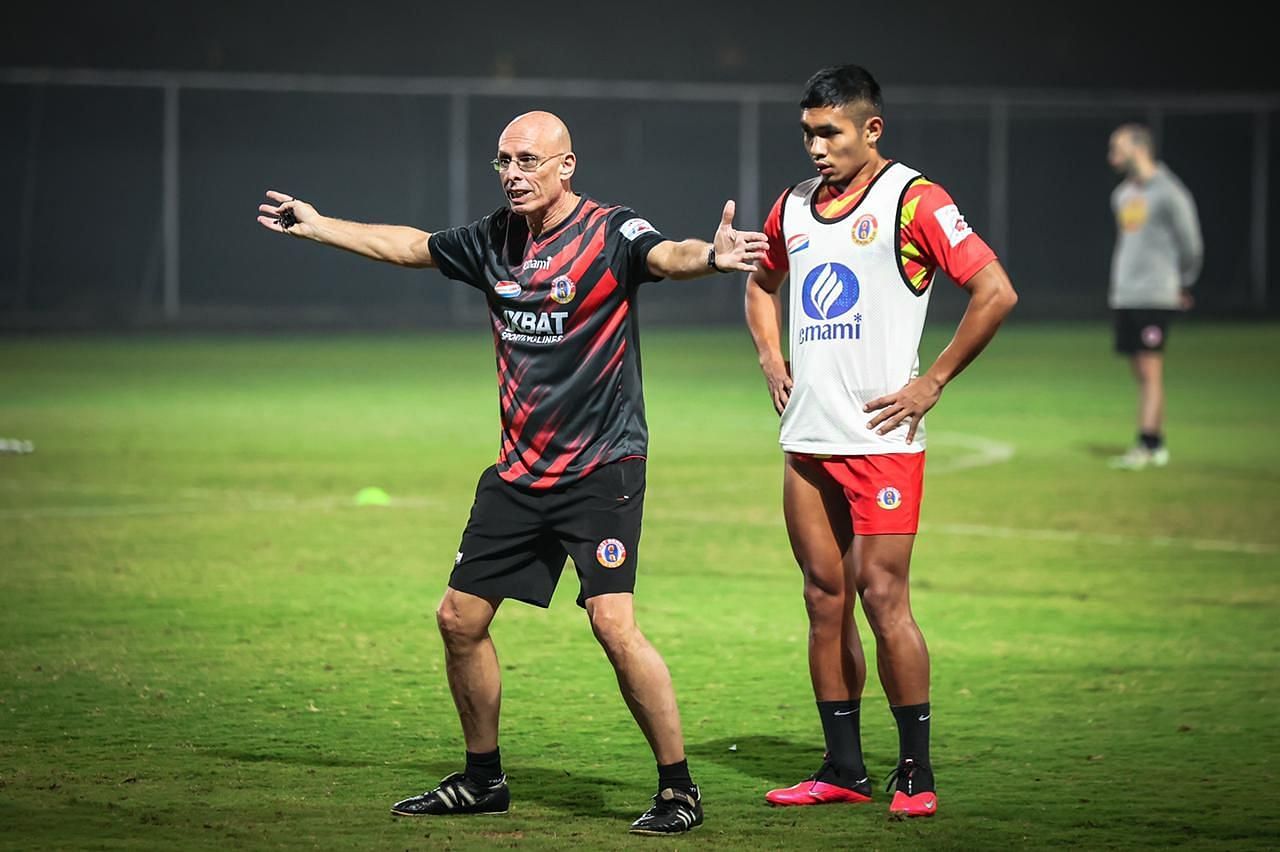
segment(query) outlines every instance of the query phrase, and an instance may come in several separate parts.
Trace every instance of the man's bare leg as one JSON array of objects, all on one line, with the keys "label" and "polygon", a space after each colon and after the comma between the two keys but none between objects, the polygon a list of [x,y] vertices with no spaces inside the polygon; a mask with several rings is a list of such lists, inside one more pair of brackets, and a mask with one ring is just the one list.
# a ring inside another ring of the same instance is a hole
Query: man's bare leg
[{"label": "man's bare leg", "polygon": [[501,693],[500,672],[495,648],[488,630],[500,602],[448,588],[437,610],[437,623],[444,643],[447,677],[462,727],[467,751],[475,753],[487,753],[497,750]]},{"label": "man's bare leg", "polygon": [[909,566],[915,535],[859,535],[855,543],[856,582],[866,616],[876,640],[877,668],[899,730],[900,743],[897,788],[890,810],[891,816],[932,815],[937,806],[929,747],[931,708],[929,702],[930,661],[927,646],[911,611],[909,591]]},{"label": "man's bare leg", "polygon": [[437,788],[401,801],[392,806],[391,813],[402,816],[441,816],[453,814],[500,814],[508,811],[510,795],[501,766],[498,739],[501,688],[499,667],[489,628],[500,602],[448,588],[437,610],[437,622],[444,644],[447,677],[462,727],[466,746],[466,770],[443,779]]},{"label": "man's bare leg", "polygon": [[842,488],[815,465],[787,453],[784,474],[784,515],[793,553],[802,573],[809,626],[809,668],[826,747],[825,763],[812,781],[766,793],[766,800],[777,805],[812,804],[816,794],[825,802],[868,802],[870,792],[860,742],[861,697],[866,675],[866,665],[854,616],[855,591],[852,581],[852,548],[854,539],[849,505]]},{"label": "man's bare leg", "polygon": [[1138,422],[1140,434],[1162,435],[1165,397],[1163,382],[1163,354],[1159,352],[1140,352],[1133,357],[1133,365],[1135,376],[1139,384],[1139,403]]},{"label": "man's bare leg", "polygon": [[685,760],[684,743],[674,689],[668,668],[660,655],[641,632],[635,621],[632,593],[611,593],[588,598],[585,603],[593,631],[614,667],[621,692],[637,723],[649,743],[659,765],[675,764]]}]

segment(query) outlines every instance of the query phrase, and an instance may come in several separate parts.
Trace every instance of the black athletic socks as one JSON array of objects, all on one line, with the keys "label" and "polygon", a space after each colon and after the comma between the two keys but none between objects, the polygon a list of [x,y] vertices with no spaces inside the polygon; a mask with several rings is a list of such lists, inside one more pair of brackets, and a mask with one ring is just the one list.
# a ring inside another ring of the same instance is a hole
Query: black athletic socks
[{"label": "black athletic socks", "polygon": [[1160,449],[1163,445],[1163,437],[1161,433],[1157,432],[1139,432],[1139,444],[1149,451],[1154,451]]},{"label": "black athletic socks", "polygon": [[492,751],[485,753],[466,752],[465,774],[468,779],[485,788],[502,777],[500,750],[496,748]]},{"label": "black athletic socks", "polygon": [[899,762],[910,760],[920,769],[928,770],[928,784],[917,784],[918,790],[932,790],[932,777],[929,744],[930,721],[931,717],[930,704],[926,702],[921,704],[900,706],[890,706],[899,730],[900,747]]},{"label": "black athletic socks", "polygon": [[850,788],[867,778],[861,747],[860,734],[860,700],[844,700],[840,701],[817,701],[817,707],[824,733],[827,755],[827,766],[816,779]]},{"label": "black athletic socks", "polygon": [[666,765],[658,764],[658,793],[665,789],[672,788],[690,792],[696,789],[692,781],[686,759],[675,763]]}]

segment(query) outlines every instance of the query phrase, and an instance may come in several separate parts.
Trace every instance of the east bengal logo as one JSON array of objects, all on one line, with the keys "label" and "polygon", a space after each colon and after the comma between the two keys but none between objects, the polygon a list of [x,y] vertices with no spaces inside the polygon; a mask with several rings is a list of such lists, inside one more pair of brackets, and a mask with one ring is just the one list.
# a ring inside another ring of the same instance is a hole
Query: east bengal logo
[{"label": "east bengal logo", "polygon": [[878,224],[874,215],[868,213],[860,216],[855,220],[852,226],[851,237],[854,243],[861,246],[866,246],[874,240],[878,232]]},{"label": "east bengal logo", "polygon": [[901,505],[902,499],[900,492],[895,488],[891,486],[886,486],[878,491],[876,498],[877,505],[884,510],[895,510]]},{"label": "east bengal logo", "polygon": [[626,549],[622,542],[615,538],[608,538],[599,543],[596,552],[596,557],[599,564],[606,568],[617,568],[625,562],[627,554]]},{"label": "east bengal logo", "polygon": [[566,304],[570,302],[575,298],[576,292],[576,284],[568,275],[555,278],[551,283],[551,298],[559,304]]}]

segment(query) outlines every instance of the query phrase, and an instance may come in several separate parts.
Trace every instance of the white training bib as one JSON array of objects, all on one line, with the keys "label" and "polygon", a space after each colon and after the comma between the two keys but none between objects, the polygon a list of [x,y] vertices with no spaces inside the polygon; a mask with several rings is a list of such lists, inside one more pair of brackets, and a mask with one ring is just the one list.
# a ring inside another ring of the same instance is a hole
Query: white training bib
[{"label": "white training bib", "polygon": [[900,163],[891,163],[880,172],[857,204],[830,220],[817,213],[813,203],[822,181],[816,177],[794,187],[783,202],[782,227],[789,256],[790,357],[794,386],[782,417],[780,443],[789,452],[840,455],[921,452],[925,445],[923,424],[917,430],[913,444],[906,444],[907,421],[884,437],[865,427],[874,415],[863,412],[864,403],[900,389],[918,374],[918,348],[932,286],[916,292],[904,276],[899,255],[899,226],[903,196],[920,173]]}]

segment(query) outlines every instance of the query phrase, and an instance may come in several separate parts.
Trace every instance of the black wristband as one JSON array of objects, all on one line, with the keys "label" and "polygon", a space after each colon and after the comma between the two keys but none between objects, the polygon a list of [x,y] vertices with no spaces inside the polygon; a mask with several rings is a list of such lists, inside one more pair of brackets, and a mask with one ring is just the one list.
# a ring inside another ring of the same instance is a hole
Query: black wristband
[{"label": "black wristband", "polygon": [[709,247],[707,262],[708,267],[718,273],[724,272],[716,264],[716,254],[714,244]]}]

